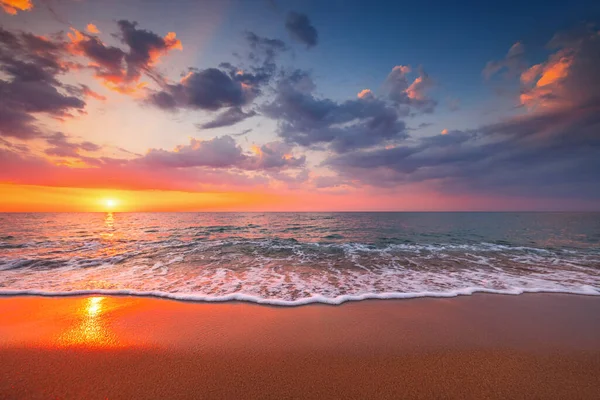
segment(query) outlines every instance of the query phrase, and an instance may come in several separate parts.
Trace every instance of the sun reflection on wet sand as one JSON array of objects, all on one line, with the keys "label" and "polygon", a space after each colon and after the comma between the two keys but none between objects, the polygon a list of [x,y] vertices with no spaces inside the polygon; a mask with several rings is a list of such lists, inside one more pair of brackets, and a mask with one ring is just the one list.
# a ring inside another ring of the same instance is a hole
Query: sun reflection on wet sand
[{"label": "sun reflection on wet sand", "polygon": [[77,326],[61,335],[58,340],[58,344],[64,346],[106,347],[119,347],[124,345],[117,340],[116,335],[111,331],[106,314],[105,302],[108,298],[99,296],[86,298],[83,303],[77,310],[76,316],[79,321]]}]

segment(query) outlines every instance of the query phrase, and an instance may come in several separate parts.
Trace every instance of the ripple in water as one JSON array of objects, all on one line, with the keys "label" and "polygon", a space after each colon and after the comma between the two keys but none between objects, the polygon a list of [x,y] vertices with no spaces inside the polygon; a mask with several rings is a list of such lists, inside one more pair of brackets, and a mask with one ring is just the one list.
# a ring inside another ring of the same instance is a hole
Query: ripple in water
[{"label": "ripple in water", "polygon": [[563,213],[350,213],[329,214],[209,213],[93,214],[0,214],[0,292],[7,294],[25,293],[51,295],[93,293],[136,294],[205,301],[243,300],[269,304],[294,305],[315,302],[338,304],[344,301],[371,298],[400,298],[426,296],[452,296],[480,291],[513,294],[542,291],[600,295],[599,214]]}]

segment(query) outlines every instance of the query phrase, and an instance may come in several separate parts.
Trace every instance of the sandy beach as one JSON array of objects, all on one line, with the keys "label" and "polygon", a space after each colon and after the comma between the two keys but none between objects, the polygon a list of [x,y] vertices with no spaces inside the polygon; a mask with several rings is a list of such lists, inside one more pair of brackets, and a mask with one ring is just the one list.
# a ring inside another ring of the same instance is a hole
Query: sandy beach
[{"label": "sandy beach", "polygon": [[534,293],[512,296],[482,294],[448,299],[377,300],[347,303],[340,306],[313,305],[297,307],[275,307],[241,303],[192,303],[150,298],[98,296],[86,297],[0,297],[0,395],[1,399],[47,399],[266,398],[598,398],[600,391],[600,297]]}]

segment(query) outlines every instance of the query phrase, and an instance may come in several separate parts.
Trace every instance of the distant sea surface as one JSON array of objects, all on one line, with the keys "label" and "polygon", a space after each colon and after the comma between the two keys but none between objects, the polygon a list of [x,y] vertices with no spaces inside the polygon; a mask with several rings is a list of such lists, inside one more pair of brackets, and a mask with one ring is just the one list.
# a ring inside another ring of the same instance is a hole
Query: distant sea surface
[{"label": "distant sea surface", "polygon": [[345,301],[378,298],[442,297],[479,292],[518,294],[525,292],[558,292],[600,295],[600,213],[96,213],[16,214],[0,214],[0,294],[29,294],[60,295],[90,293],[134,294],[203,301],[238,300],[280,305],[295,305],[316,302],[338,304]]}]

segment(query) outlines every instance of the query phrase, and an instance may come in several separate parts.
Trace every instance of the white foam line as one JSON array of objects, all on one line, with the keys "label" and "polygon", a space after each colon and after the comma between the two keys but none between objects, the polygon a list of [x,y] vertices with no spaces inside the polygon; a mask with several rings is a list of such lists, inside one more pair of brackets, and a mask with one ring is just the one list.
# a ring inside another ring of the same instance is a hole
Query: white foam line
[{"label": "white foam line", "polygon": [[510,290],[499,290],[480,287],[471,287],[445,292],[421,292],[403,293],[399,292],[367,293],[356,295],[343,295],[332,298],[318,295],[295,300],[269,299],[242,293],[237,293],[221,296],[215,296],[173,293],[154,291],[112,290],[81,290],[57,292],[34,290],[0,290],[0,296],[22,296],[26,295],[52,297],[59,297],[89,295],[108,295],[164,298],[183,301],[206,302],[225,302],[238,301],[277,306],[298,306],[316,303],[338,305],[346,302],[376,299],[404,299],[429,297],[434,298],[447,298],[480,293],[487,293],[507,295],[518,295],[526,293],[557,293],[583,295],[600,296],[600,288],[589,286],[583,286],[578,290],[533,288],[514,288]]}]

